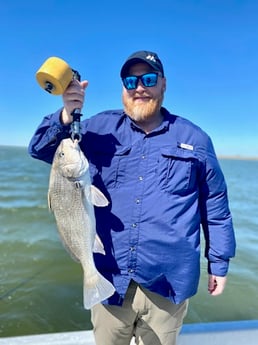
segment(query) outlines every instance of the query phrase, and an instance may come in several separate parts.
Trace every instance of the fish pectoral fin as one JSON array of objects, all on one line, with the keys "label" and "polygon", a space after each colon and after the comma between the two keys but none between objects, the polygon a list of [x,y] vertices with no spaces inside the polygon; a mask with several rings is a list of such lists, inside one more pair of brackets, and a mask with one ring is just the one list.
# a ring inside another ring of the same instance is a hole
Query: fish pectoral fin
[{"label": "fish pectoral fin", "polygon": [[96,234],[94,243],[93,248],[93,252],[95,253],[99,253],[104,255],[106,254],[104,248],[104,246],[99,236]]},{"label": "fish pectoral fin", "polygon": [[104,207],[108,205],[109,203],[109,202],[105,196],[98,188],[93,185],[91,185],[90,190],[90,200],[94,206]]}]

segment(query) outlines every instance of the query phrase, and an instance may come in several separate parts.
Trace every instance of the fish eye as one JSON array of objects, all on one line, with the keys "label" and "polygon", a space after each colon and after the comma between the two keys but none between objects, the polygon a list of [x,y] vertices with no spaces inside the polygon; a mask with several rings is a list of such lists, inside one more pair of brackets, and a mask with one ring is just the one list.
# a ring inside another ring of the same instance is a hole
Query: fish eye
[{"label": "fish eye", "polygon": [[65,157],[64,156],[64,152],[61,151],[59,154],[59,158]]}]

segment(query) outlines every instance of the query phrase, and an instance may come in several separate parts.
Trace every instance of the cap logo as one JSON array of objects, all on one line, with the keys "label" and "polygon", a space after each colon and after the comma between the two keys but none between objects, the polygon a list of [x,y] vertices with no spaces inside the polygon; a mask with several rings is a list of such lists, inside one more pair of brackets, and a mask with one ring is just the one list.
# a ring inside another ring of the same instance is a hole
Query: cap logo
[{"label": "cap logo", "polygon": [[156,60],[154,56],[152,55],[148,55],[147,54],[146,59],[151,61],[156,62]]}]

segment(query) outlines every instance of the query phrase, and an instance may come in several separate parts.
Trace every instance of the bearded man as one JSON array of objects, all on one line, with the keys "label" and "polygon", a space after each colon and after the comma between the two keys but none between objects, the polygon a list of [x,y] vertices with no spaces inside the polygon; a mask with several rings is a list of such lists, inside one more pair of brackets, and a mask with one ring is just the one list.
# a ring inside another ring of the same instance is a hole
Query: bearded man
[{"label": "bearded man", "polygon": [[[94,306],[91,311],[93,329],[96,345],[129,345],[133,337],[137,345],[174,345],[186,314],[189,300],[197,291],[200,274],[200,232],[202,227],[205,240],[205,255],[207,259],[208,291],[213,296],[223,293],[230,259],[235,253],[235,240],[231,214],[229,209],[226,183],[215,153],[211,139],[203,130],[188,120],[170,112],[162,106],[166,85],[166,80],[163,65],[157,54],[150,51],[137,51],[126,60],[121,69],[123,109],[105,111],[81,122],[81,135],[80,146],[89,161],[92,183],[102,191],[110,202],[108,207],[95,209],[97,232],[103,243],[106,255],[96,254],[94,258],[97,268],[114,286],[116,291],[111,297]],[[57,147],[62,139],[70,136],[70,125],[73,120],[72,113],[74,109],[82,109],[88,81],[73,80],[63,95],[63,108],[44,118],[30,142],[29,153],[35,158],[51,163]]]}]

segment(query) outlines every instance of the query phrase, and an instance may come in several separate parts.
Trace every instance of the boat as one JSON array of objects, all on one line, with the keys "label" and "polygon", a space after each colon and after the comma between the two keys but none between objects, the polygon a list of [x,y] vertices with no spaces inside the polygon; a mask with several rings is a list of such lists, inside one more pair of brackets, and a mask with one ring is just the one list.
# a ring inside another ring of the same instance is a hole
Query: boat
[{"label": "boat", "polygon": [[[185,324],[183,326],[178,339],[178,345],[239,345],[237,344],[258,345],[258,320],[244,320],[242,321],[231,321],[207,323]],[[54,333],[31,335],[20,336],[0,338],[0,345],[79,345],[95,345],[93,334],[91,330],[87,331],[77,331]],[[131,345],[135,345],[134,339],[132,340]]]}]

